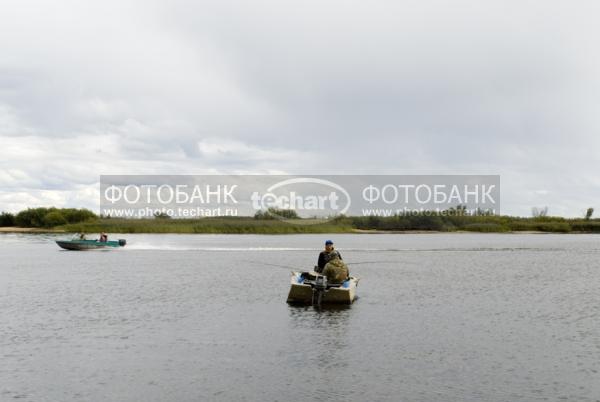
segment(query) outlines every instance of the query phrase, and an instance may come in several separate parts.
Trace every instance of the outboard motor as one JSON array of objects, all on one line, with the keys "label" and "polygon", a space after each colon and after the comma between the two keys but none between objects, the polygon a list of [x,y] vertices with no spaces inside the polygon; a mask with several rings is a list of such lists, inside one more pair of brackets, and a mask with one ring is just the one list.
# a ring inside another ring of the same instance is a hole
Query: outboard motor
[{"label": "outboard motor", "polygon": [[126,240],[124,239],[120,239],[118,240],[119,246],[124,247],[126,244]]},{"label": "outboard motor", "polygon": [[325,291],[327,288],[327,277],[322,275],[320,275],[316,277],[315,282],[315,288],[318,290]]},{"label": "outboard motor", "polygon": [[312,302],[313,306],[321,307],[323,294],[327,291],[327,277],[322,275],[318,275],[314,281]]}]

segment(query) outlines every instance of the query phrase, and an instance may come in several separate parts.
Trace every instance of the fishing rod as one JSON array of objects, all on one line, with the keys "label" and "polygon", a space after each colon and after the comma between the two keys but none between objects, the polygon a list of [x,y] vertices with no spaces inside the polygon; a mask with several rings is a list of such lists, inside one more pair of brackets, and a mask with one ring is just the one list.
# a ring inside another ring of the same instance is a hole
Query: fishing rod
[{"label": "fishing rod", "polygon": [[258,264],[276,267],[281,268],[296,270],[303,270],[297,267],[294,267],[286,265],[277,264],[269,263],[258,261],[247,260],[243,262]]},{"label": "fishing rod", "polygon": [[389,263],[393,263],[398,261],[394,261],[388,260],[386,261],[368,261],[350,262],[345,264],[349,265],[353,265],[368,264],[372,264]]},{"label": "fishing rod", "polygon": [[[266,262],[255,261],[249,260],[247,260],[243,262],[245,262],[264,265],[276,267],[281,268],[290,269],[298,271],[299,270],[301,271],[305,269],[302,269],[297,267],[293,267],[288,265],[268,263]],[[351,262],[345,264],[347,265],[352,265],[371,264],[392,263],[397,261],[391,261],[387,260],[389,261],[367,261]]]}]

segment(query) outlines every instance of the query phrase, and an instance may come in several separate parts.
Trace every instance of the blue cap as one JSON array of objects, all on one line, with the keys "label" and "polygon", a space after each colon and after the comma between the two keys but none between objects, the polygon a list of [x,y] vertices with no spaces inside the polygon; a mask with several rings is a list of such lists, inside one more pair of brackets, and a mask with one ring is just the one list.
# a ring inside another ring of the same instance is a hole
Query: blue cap
[{"label": "blue cap", "polygon": [[333,241],[329,240],[326,240],[325,243],[325,245],[333,245]]}]

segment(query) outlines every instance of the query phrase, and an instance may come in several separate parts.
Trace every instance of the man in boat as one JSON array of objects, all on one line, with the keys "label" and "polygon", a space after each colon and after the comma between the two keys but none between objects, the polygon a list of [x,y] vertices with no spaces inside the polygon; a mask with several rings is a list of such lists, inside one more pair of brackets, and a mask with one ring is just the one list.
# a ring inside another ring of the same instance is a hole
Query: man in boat
[{"label": "man in boat", "polygon": [[330,240],[326,240],[325,245],[325,250],[320,253],[318,259],[318,265],[315,267],[315,271],[319,273],[323,272],[324,269],[328,262],[337,256],[341,261],[342,259],[341,254],[336,250],[334,248],[334,243]]},{"label": "man in boat", "polygon": [[100,237],[99,241],[102,242],[106,242],[108,241],[108,237],[106,233],[104,232],[102,232],[100,236]]}]

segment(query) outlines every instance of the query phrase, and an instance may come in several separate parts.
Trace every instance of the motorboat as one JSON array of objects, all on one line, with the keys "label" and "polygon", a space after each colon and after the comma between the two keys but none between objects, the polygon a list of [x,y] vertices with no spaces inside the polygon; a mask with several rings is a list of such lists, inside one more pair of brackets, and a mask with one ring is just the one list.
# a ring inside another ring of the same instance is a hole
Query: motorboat
[{"label": "motorboat", "polygon": [[287,302],[291,304],[305,304],[319,306],[323,304],[352,304],[356,298],[356,289],[358,285],[359,278],[351,276],[342,283],[331,283],[327,281],[327,277],[319,273],[312,271],[305,272],[293,271],[290,283],[290,290],[288,295]]}]

